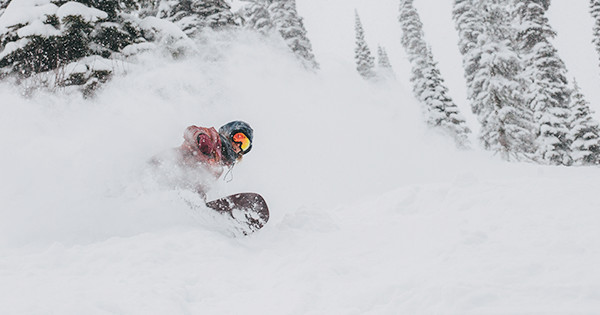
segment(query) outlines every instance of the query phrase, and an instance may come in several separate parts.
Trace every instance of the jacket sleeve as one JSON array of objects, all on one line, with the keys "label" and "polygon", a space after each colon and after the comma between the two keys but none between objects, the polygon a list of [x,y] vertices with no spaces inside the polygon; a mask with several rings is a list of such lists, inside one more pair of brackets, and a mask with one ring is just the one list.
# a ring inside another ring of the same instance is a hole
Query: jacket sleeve
[{"label": "jacket sleeve", "polygon": [[185,143],[192,147],[197,147],[198,145],[197,141],[198,137],[201,133],[208,133],[206,128],[201,128],[194,125],[187,127],[185,131],[184,132],[184,139]]},{"label": "jacket sleeve", "polygon": [[[181,147],[187,163],[192,162],[201,163],[214,168],[220,167],[222,163],[221,141],[218,133],[213,127],[209,128],[193,126],[186,127],[184,134],[184,142]],[[202,139],[207,140],[202,144],[209,147],[201,151],[198,140],[201,135],[203,135]]]}]

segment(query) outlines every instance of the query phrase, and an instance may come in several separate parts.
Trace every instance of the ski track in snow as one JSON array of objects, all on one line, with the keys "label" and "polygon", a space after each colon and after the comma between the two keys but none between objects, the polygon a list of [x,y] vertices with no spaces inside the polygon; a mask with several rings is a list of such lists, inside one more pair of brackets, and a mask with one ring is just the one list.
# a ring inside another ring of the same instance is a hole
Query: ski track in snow
[{"label": "ski track in snow", "polygon": [[[4,114],[0,118],[0,175],[0,314],[596,314],[600,308],[600,229],[598,168],[555,167],[503,162],[483,151],[456,152],[450,140],[425,128],[405,79],[409,71],[393,61],[398,82],[368,85],[355,74],[351,57],[337,58],[335,47],[352,46],[341,37],[325,46],[326,35],[338,25],[318,36],[315,31],[320,15],[313,1],[299,1],[323,69],[317,74],[306,73],[276,40],[256,38],[249,34],[207,38],[200,56],[176,61],[158,55],[143,55],[138,66],[131,65],[126,77],[113,79],[92,101],[66,93],[38,94],[24,100],[12,85],[0,84]],[[253,150],[234,170],[232,182],[219,181],[209,197],[215,198],[241,191],[259,191],[269,203],[272,218],[263,230],[243,238],[228,221],[199,205],[198,197],[184,189],[172,189],[145,164],[149,157],[181,144],[184,127],[193,124],[216,127],[233,119],[245,119],[256,129]],[[352,41],[353,10],[348,9],[348,37]],[[360,14],[368,31],[370,14]],[[330,12],[339,2],[323,4]]]}]

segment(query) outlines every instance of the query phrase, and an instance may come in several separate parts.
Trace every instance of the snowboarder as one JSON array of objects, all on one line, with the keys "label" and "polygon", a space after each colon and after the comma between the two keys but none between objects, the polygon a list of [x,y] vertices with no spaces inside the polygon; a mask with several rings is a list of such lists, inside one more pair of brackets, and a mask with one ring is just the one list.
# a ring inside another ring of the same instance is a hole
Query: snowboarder
[{"label": "snowboarder", "polygon": [[242,159],[243,155],[251,151],[252,145],[253,129],[246,123],[242,121],[234,121],[221,126],[218,133],[213,127],[209,128],[193,126],[187,127],[184,133],[184,142],[178,149],[181,158],[181,162],[187,166],[196,167],[203,167],[207,169],[217,178],[221,176],[225,167],[231,168],[234,164]]},{"label": "snowboarder", "polygon": [[218,133],[214,127],[207,128],[193,125],[186,128],[183,136],[184,140],[183,144],[175,149],[169,156],[162,155],[154,158],[151,162],[155,165],[164,167],[167,161],[173,161],[178,170],[168,169],[168,177],[180,177],[178,178],[170,178],[169,182],[175,181],[176,185],[192,188],[196,191],[205,199],[208,188],[216,180],[221,177],[225,169],[231,170],[237,162],[241,161],[242,157],[252,149],[253,129],[244,121],[232,121],[220,127]]},{"label": "snowboarder", "polygon": [[269,219],[269,210],[266,202],[262,196],[256,193],[248,192],[238,193],[207,202],[207,191],[223,173],[226,167],[229,171],[252,149],[253,130],[245,121],[233,121],[220,127],[218,133],[213,126],[209,128],[194,126],[187,127],[184,133],[184,140],[183,144],[166,155],[156,156],[151,163],[161,170],[164,177],[160,180],[172,186],[195,190],[202,198],[207,207],[231,218],[238,223],[242,233],[246,235],[262,228]]}]

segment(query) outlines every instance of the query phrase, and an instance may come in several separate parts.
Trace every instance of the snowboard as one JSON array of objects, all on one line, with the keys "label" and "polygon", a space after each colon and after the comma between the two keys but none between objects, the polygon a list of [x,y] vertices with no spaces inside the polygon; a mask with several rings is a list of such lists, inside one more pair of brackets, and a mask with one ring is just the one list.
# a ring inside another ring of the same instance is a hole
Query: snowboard
[{"label": "snowboard", "polygon": [[265,200],[261,195],[254,193],[239,193],[233,195],[207,202],[206,206],[220,213],[231,216],[235,221],[242,225],[244,234],[248,234],[256,231],[262,228],[267,222],[269,218],[269,211]]}]

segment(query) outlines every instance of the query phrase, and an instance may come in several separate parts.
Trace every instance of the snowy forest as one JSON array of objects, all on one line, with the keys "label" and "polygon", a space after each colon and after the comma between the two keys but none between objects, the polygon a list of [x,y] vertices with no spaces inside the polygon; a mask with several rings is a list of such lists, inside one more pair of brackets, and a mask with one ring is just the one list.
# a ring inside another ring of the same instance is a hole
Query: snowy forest
[{"label": "snowy forest", "polygon": [[[124,75],[122,63],[135,62],[135,55],[146,50],[166,50],[176,58],[184,58],[199,48],[192,43],[207,29],[218,31],[246,28],[265,34],[277,32],[308,71],[318,71],[319,67],[294,0],[262,0],[248,1],[234,13],[226,0],[204,1],[112,1],[40,1],[16,0],[1,2],[0,7],[0,75],[3,80],[12,80],[27,89],[78,86],[88,96],[112,75]],[[500,0],[487,2],[458,0],[454,4],[453,18],[460,40],[458,48],[463,56],[464,75],[471,108],[482,127],[478,139],[482,146],[506,159],[558,165],[600,165],[600,128],[584,96],[578,89],[575,78],[567,78],[565,66],[550,40],[556,35],[545,15],[551,0]],[[426,40],[418,13],[410,0],[401,0],[398,19],[402,30],[402,44],[411,63],[411,79],[414,96],[421,102],[427,124],[448,133],[460,148],[469,148],[469,128],[451,97]],[[377,47],[377,68],[374,54],[366,43],[359,13],[355,11],[356,51],[356,69],[363,78],[374,81],[393,78],[393,72],[384,47]],[[590,13],[597,21],[595,45],[600,52],[600,2],[591,0]]]},{"label": "snowy forest", "polygon": [[[207,32],[224,32],[239,29],[249,29],[265,35],[277,33],[308,71],[318,71],[319,66],[294,0],[247,0],[236,10],[225,0],[156,1],[152,0],[59,1],[5,0],[0,3],[0,79],[18,83],[26,94],[41,88],[60,89],[76,87],[88,97],[113,75],[127,75],[124,64],[136,62],[136,55],[149,50],[162,50],[177,58],[185,58],[203,47],[193,43]],[[471,109],[481,126],[477,144],[507,160],[525,161],[557,165],[600,165],[600,131],[598,123],[584,96],[579,90],[575,78],[568,78],[566,67],[552,43],[555,33],[545,14],[550,5],[550,0],[525,0],[463,1],[455,0],[452,14],[459,37],[458,48],[463,57],[464,75]],[[425,123],[448,134],[459,148],[467,149],[472,145],[469,140],[470,130],[448,91],[425,37],[419,15],[411,0],[400,0],[398,20],[402,33],[401,41],[411,65],[410,76],[414,97],[422,103]],[[364,79],[372,81],[393,80],[394,74],[385,47],[377,47],[377,60],[365,40],[365,35],[358,11],[355,11],[356,70]],[[600,1],[590,1],[590,13],[596,21],[594,45],[600,54]]]}]

